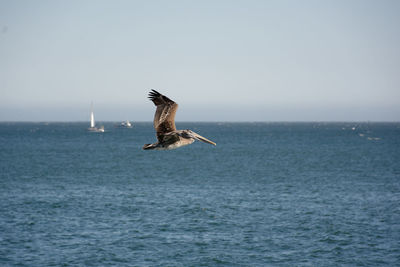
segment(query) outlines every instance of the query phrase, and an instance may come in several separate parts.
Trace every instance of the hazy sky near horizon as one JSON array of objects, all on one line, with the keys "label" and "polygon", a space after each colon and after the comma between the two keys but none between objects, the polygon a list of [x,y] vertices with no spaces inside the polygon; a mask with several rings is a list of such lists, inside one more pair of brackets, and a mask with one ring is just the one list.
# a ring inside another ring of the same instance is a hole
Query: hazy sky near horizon
[{"label": "hazy sky near horizon", "polygon": [[369,120],[400,121],[400,1],[338,0],[270,1],[266,0],[232,1],[104,1],[100,0],[86,1],[0,0],[0,121],[88,121],[90,104],[93,100],[96,120],[113,120],[152,121],[155,106],[146,98],[148,92],[152,87],[174,100],[180,105],[176,119],[183,121],[336,121]]}]

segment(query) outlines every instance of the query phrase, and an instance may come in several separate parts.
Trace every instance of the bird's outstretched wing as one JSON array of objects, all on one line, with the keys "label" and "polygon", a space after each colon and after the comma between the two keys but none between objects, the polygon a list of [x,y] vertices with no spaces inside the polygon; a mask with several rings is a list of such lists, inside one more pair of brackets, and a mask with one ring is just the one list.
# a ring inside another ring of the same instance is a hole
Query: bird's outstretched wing
[{"label": "bird's outstretched wing", "polygon": [[175,116],[178,106],[179,105],[167,97],[153,89],[149,94],[149,99],[157,106],[154,118],[154,127],[156,131],[157,138],[169,132],[176,130],[175,123]]}]

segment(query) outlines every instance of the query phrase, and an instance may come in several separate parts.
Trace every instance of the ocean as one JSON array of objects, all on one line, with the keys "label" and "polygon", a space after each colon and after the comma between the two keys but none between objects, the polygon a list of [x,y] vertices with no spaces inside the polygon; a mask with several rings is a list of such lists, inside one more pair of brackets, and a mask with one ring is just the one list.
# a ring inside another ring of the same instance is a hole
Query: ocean
[{"label": "ocean", "polygon": [[265,266],[400,266],[400,123],[199,123],[177,122],[178,129],[190,129],[217,143],[216,147],[200,142],[171,151],[142,151],[142,145],[156,140],[152,123],[135,123],[132,129],[115,128],[113,123],[105,123],[106,133],[87,133],[88,123],[4,123],[0,124],[0,266]]}]

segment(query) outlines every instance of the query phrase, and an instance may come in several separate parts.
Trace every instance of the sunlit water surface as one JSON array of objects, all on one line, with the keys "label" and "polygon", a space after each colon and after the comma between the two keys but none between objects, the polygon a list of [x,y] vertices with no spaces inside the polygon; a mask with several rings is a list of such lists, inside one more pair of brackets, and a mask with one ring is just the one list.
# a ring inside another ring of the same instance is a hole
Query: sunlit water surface
[{"label": "sunlit water surface", "polygon": [[216,147],[199,142],[173,151],[141,151],[142,144],[156,141],[151,123],[135,123],[133,129],[114,128],[112,123],[105,123],[106,133],[90,133],[86,131],[87,123],[0,123],[0,266],[342,266],[400,266],[400,123],[177,123],[178,128],[191,129],[217,143]]}]

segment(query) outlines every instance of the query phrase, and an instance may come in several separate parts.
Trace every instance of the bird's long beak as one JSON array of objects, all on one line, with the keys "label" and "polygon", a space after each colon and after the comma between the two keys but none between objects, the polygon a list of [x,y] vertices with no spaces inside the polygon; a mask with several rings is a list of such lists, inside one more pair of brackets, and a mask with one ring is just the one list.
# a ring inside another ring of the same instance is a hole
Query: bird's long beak
[{"label": "bird's long beak", "polygon": [[192,132],[193,136],[194,139],[195,137],[195,139],[206,143],[211,144],[215,146],[217,144],[200,135],[194,132]]}]

